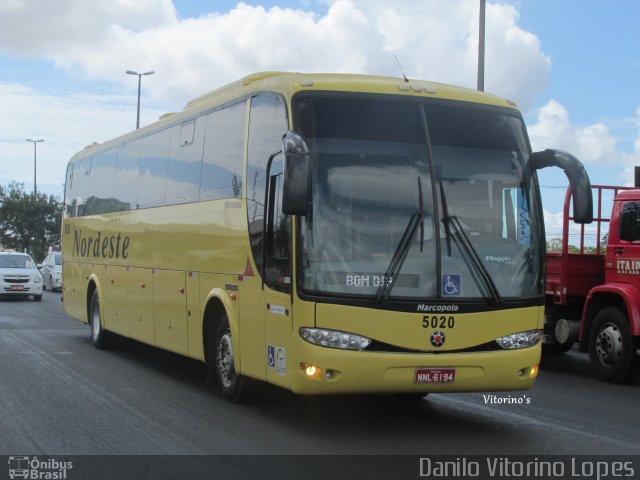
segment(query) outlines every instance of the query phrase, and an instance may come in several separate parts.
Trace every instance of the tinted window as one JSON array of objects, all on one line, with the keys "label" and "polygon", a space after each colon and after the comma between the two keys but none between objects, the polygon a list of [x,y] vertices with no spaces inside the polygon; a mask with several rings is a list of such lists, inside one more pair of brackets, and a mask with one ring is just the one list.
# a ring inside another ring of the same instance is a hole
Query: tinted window
[{"label": "tinted window", "polygon": [[208,114],[206,118],[206,137],[204,147],[204,153],[200,194],[200,200],[207,200],[242,196],[242,164],[244,145],[244,131],[246,106],[243,102]]},{"label": "tinted window", "polygon": [[90,157],[82,160],[76,164],[78,168],[78,214],[79,216],[91,214],[92,207],[94,199],[94,184],[95,178],[92,174],[92,157]]},{"label": "tinted window", "polygon": [[93,159],[93,174],[95,178],[95,192],[94,201],[91,209],[93,213],[107,213],[113,211],[113,207],[115,180],[115,173],[117,154],[117,150],[113,149],[99,154]]},{"label": "tinted window", "polygon": [[200,178],[202,166],[205,120],[204,116],[181,125],[174,126],[171,130],[171,143],[166,192],[166,204],[175,204],[193,202],[199,200]]},{"label": "tinted window", "polygon": [[170,145],[170,130],[165,130],[143,138],[139,174],[138,200],[137,201],[139,208],[158,206],[164,204],[166,187],[169,149]]},{"label": "tinted window", "polygon": [[290,216],[282,213],[283,154],[280,154],[274,158],[269,172],[266,229],[265,236],[265,281],[271,288],[289,293],[291,282],[289,255],[290,249]]},{"label": "tinted window", "polygon": [[258,268],[262,270],[262,240],[266,179],[266,167],[270,156],[282,150],[282,137],[287,129],[286,109],[281,97],[270,95],[252,97],[249,129],[247,179],[247,199],[249,230],[251,244],[255,262]]},{"label": "tinted window", "polygon": [[115,197],[117,203],[113,206],[119,210],[130,210],[136,208],[138,178],[139,174],[139,165],[141,146],[141,140],[137,140],[121,146],[118,150],[117,167],[115,189]]},{"label": "tinted window", "polygon": [[75,176],[74,175],[75,167],[76,163],[67,165],[67,170],[65,182],[65,205],[64,214],[72,217],[76,215],[77,199],[76,200],[77,194],[77,172]]}]

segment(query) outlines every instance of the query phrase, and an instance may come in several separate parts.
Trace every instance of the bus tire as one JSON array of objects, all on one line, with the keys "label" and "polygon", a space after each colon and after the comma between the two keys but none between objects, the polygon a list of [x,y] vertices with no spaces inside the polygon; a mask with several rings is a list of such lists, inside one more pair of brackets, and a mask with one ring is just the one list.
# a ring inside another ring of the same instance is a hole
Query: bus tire
[{"label": "bus tire", "polygon": [[210,360],[208,364],[209,373],[209,377],[215,379],[215,383],[223,398],[237,404],[243,399],[242,394],[244,382],[244,377],[236,373],[235,366],[235,358],[233,350],[231,331],[226,313],[217,323],[217,327],[214,335],[210,336],[208,340],[209,358]]},{"label": "bus tire", "polygon": [[605,307],[597,313],[591,326],[588,341],[588,348],[591,364],[595,374],[600,378],[611,383],[625,383],[631,381],[639,371],[640,359],[636,353],[634,346],[634,339],[631,334],[626,315],[616,307]]},{"label": "bus tire", "polygon": [[101,319],[99,296],[97,290],[93,292],[91,299],[89,322],[90,326],[91,340],[94,346],[99,349],[108,349],[111,339],[108,331],[104,330]]}]

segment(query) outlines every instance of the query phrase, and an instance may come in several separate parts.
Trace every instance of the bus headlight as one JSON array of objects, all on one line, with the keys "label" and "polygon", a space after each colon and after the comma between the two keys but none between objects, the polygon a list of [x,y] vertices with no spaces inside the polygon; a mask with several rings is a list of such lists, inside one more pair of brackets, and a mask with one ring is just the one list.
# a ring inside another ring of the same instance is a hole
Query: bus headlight
[{"label": "bus headlight", "polygon": [[535,345],[542,339],[542,330],[532,330],[514,334],[499,338],[496,341],[501,348],[505,349],[518,349],[527,348]]},{"label": "bus headlight", "polygon": [[373,341],[366,337],[354,334],[344,332],[314,328],[300,328],[300,336],[307,341],[314,344],[334,348],[354,350],[361,350],[367,347]]}]

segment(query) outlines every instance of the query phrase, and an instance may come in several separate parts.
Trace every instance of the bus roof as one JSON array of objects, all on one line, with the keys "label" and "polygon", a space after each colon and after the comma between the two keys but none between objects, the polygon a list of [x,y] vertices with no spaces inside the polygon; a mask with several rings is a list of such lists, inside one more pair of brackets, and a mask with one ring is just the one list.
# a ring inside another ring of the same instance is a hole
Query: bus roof
[{"label": "bus roof", "polygon": [[256,90],[275,90],[292,95],[302,90],[332,91],[420,95],[479,103],[504,106],[513,108],[515,104],[497,96],[465,88],[445,84],[412,79],[407,81],[401,78],[354,74],[324,73],[259,72],[248,76],[198,97],[187,103],[185,110],[191,109],[210,102],[218,103],[221,97],[226,97],[227,93],[233,92],[236,96]]},{"label": "bus roof", "polygon": [[330,73],[300,73],[271,71],[252,74],[189,101],[181,112],[173,112],[162,115],[158,121],[108,141],[103,144],[95,143],[86,147],[72,157],[71,162],[92,154],[87,150],[101,151],[103,146],[124,143],[131,139],[139,137],[156,130],[163,125],[173,124],[190,118],[195,114],[248,95],[257,91],[274,91],[290,97],[301,91],[325,91],[371,93],[447,99],[481,104],[515,108],[515,103],[500,97],[475,90],[446,84],[412,79],[407,81],[399,77],[389,77],[354,74]]}]

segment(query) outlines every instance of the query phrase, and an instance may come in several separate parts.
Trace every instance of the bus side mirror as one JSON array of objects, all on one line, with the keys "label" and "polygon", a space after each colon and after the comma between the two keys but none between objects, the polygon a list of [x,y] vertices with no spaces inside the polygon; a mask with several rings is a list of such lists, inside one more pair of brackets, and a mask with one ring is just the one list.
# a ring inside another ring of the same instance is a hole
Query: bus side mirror
[{"label": "bus side mirror", "polygon": [[283,188],[282,211],[285,214],[298,215],[307,215],[309,210],[310,196],[310,180],[311,176],[310,163],[310,157],[307,145],[301,136],[294,132],[288,131],[283,137],[282,148],[285,159]]},{"label": "bus side mirror", "polygon": [[619,238],[622,240],[632,242],[640,239],[640,223],[638,217],[638,203],[629,203],[624,205],[620,215],[619,230]]},{"label": "bus side mirror", "polygon": [[588,175],[581,162],[572,155],[564,151],[548,149],[543,151],[533,153],[530,158],[530,164],[532,169],[540,169],[552,166],[562,168],[569,181],[572,190],[573,200],[573,215],[575,223],[586,224],[593,222],[593,201],[591,185]]}]

